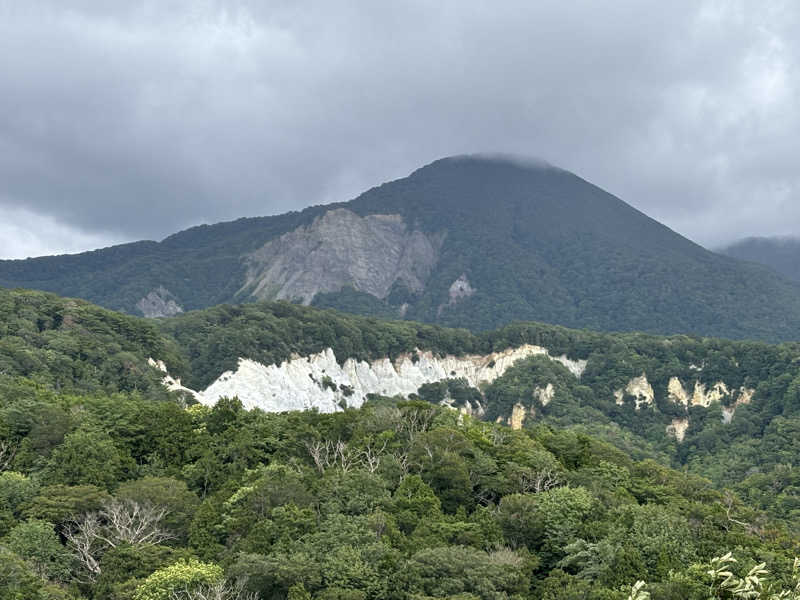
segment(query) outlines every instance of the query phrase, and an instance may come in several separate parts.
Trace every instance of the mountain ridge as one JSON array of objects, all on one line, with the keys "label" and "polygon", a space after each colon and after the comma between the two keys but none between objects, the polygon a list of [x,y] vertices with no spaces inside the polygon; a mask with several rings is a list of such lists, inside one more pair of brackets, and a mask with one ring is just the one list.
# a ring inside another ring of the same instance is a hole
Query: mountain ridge
[{"label": "mountain ridge", "polygon": [[800,285],[786,280],[767,269],[710,252],[577,175],[545,163],[471,156],[442,158],[404,177],[372,188],[351,201],[318,206],[270,217],[255,217],[191,228],[156,242],[139,242],[86,254],[0,262],[0,286],[37,288],[87,299],[116,310],[160,317],[222,303],[279,299],[300,300],[320,307],[484,330],[518,320],[535,320],[608,331],[640,330],[655,333],[687,333],[772,340],[800,338]]},{"label": "mountain ridge", "polygon": [[738,259],[760,264],[771,268],[776,272],[793,281],[800,282],[800,238],[793,236],[781,236],[779,237],[750,237],[740,240],[719,250],[722,253]]}]

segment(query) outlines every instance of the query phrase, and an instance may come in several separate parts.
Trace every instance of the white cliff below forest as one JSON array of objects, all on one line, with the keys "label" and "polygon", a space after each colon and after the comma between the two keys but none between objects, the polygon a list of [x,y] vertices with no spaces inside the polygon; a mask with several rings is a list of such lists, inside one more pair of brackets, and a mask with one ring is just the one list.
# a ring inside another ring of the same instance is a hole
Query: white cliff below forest
[{"label": "white cliff below forest", "polygon": [[270,412],[317,409],[321,412],[333,412],[344,408],[361,406],[370,394],[407,397],[417,392],[421,385],[453,378],[462,378],[475,388],[491,383],[519,360],[533,356],[546,356],[562,364],[577,377],[581,376],[586,366],[586,360],[572,360],[564,356],[551,357],[546,348],[532,345],[523,346],[485,355],[446,356],[440,357],[426,351],[403,354],[394,361],[384,358],[369,362],[347,359],[340,365],[331,348],[306,357],[295,356],[279,364],[265,365],[249,359],[240,358],[237,370],[225,372],[204,391],[189,390],[167,374],[162,362],[152,361],[151,364],[165,373],[164,384],[170,389],[192,394],[201,404],[213,405],[222,397],[238,397],[246,409],[257,408]]}]

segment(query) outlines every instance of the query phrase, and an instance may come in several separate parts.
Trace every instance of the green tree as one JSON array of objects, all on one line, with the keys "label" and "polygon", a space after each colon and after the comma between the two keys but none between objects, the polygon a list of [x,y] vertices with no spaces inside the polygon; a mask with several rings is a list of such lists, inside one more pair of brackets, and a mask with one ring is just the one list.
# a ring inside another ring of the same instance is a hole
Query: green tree
[{"label": "green tree", "polygon": [[135,465],[129,455],[123,454],[108,435],[92,428],[83,428],[66,435],[63,443],[54,450],[47,469],[47,477],[50,482],[71,485],[95,485],[102,488],[109,489],[134,469]]},{"label": "green tree", "polygon": [[2,544],[26,560],[41,578],[64,582],[68,580],[74,561],[72,555],[67,548],[62,545],[51,524],[41,521],[31,520],[15,526],[2,540]]},{"label": "green tree", "polygon": [[187,561],[180,561],[170,566],[157,570],[145,579],[137,588],[134,595],[134,600],[170,600],[172,593],[181,590],[190,590],[195,587],[207,585],[213,585],[223,580],[223,570],[216,564],[199,562],[195,558]]}]

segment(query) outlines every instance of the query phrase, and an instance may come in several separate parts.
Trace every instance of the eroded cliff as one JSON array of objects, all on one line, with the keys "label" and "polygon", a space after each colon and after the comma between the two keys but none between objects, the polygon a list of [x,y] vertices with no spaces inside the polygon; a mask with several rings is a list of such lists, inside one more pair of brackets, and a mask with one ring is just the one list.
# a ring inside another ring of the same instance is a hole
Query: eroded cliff
[{"label": "eroded cliff", "polygon": [[438,260],[444,234],[430,235],[409,228],[400,215],[368,215],[363,217],[347,209],[337,208],[324,213],[307,226],[296,229],[268,242],[259,249],[245,257],[247,279],[239,293],[265,300],[283,299],[300,301],[308,305],[318,292],[337,292],[347,285],[381,299],[386,297],[395,283],[400,283],[413,292],[420,292]]}]

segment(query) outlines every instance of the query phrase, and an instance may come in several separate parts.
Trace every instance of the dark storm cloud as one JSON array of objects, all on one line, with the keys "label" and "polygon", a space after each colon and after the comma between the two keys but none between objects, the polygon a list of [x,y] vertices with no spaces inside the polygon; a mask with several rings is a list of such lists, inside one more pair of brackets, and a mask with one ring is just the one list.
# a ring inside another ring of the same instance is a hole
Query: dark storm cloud
[{"label": "dark storm cloud", "polygon": [[469,152],[499,152],[538,156],[574,171],[701,243],[713,245],[744,235],[800,233],[800,176],[796,167],[800,135],[798,10],[792,2],[470,2],[463,0],[432,2],[146,2],[0,0],[0,255],[12,256],[79,249],[127,239],[158,238],[190,224],[279,212],[352,197],[365,188],[402,175],[441,156]]}]

